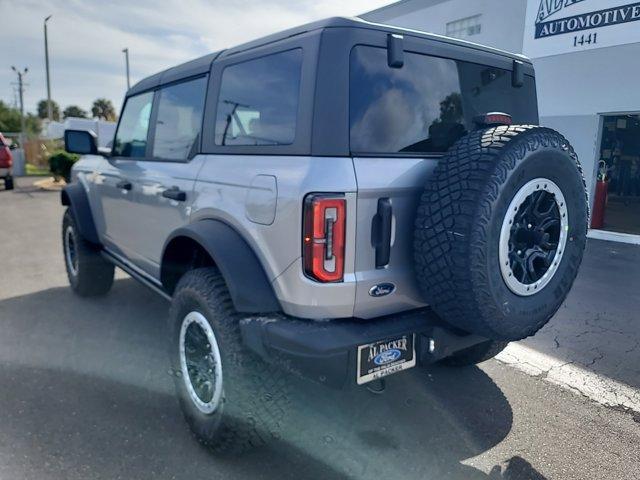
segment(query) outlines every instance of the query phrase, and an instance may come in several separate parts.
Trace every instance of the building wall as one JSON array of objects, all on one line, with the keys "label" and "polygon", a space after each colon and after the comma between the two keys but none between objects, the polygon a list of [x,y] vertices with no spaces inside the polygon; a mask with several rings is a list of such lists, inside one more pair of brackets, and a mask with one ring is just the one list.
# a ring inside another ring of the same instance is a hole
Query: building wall
[{"label": "building wall", "polygon": [[[617,42],[623,43],[615,46],[586,45],[573,48],[570,34],[559,35],[551,39],[535,40],[532,35],[541,0],[405,0],[362,16],[368,20],[442,34],[446,34],[446,23],[481,13],[482,32],[466,39],[517,53],[532,53],[536,76],[540,123],[555,129],[565,135],[572,144],[582,164],[588,191],[592,199],[600,147],[601,114],[614,113],[640,113],[640,44],[637,40],[640,22],[629,23],[624,26],[604,27],[600,34],[600,40],[615,37],[614,33],[618,28]],[[573,4],[554,17],[564,17],[577,13],[629,3],[622,0],[601,0],[597,2],[591,0]],[[541,48],[535,42],[542,42],[546,46]]]},{"label": "building wall", "polygon": [[533,60],[536,71],[540,123],[555,129],[564,134],[575,148],[583,167],[588,190],[593,198],[594,183],[600,151],[600,113],[640,112],[640,62],[635,59],[640,59],[640,43],[631,44],[539,58]]},{"label": "building wall", "polygon": [[640,111],[640,51],[640,43],[631,44],[534,59],[539,97],[540,113],[545,116],[570,114],[574,115],[624,111]]},{"label": "building wall", "polygon": [[582,166],[587,191],[591,200],[594,193],[597,162],[595,160],[599,150],[598,139],[600,124],[600,119],[598,115],[559,115],[555,116],[542,116],[539,124],[552,128],[561,133],[568,139],[575,151]]},{"label": "building wall", "polygon": [[481,33],[464,39],[521,54],[523,42],[523,33],[527,0],[448,0],[444,1],[422,0],[409,0],[395,4],[361,15],[365,20],[425,31],[442,35],[446,34],[446,23],[481,14]]}]

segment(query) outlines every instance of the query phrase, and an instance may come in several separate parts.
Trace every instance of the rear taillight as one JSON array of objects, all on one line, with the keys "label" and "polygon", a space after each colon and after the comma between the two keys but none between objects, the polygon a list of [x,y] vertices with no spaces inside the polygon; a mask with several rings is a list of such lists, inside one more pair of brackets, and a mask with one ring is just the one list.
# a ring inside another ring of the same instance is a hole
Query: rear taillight
[{"label": "rear taillight", "polygon": [[326,194],[313,194],[306,197],[304,205],[303,251],[304,269],[306,275],[320,282],[337,282],[343,280],[344,271],[346,209],[346,202],[343,196]]},{"label": "rear taillight", "polygon": [[12,166],[12,154],[9,148],[5,146],[1,146],[3,147],[0,147],[0,168],[11,168]]}]

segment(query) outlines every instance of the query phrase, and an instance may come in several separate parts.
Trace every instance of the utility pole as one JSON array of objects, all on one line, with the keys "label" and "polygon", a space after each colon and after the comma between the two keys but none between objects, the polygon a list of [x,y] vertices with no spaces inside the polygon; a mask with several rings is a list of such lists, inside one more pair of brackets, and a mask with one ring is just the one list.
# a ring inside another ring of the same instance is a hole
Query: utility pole
[{"label": "utility pole", "polygon": [[47,23],[49,19],[51,19],[52,15],[48,15],[44,20],[44,33],[45,51],[46,73],[47,95],[47,117],[49,121],[53,120],[50,83],[49,62],[48,42],[47,27]]},{"label": "utility pole", "polygon": [[126,70],[127,90],[131,89],[130,88],[130,80],[129,59],[129,52],[128,48],[125,48],[121,51],[125,54]]},{"label": "utility pole", "polygon": [[18,78],[18,85],[20,108],[21,129],[20,138],[21,147],[24,148],[25,135],[26,131],[25,123],[24,110],[24,106],[23,93],[24,87],[23,80],[23,76],[27,74],[28,68],[25,67],[23,71],[19,71],[15,66],[11,66],[12,70],[17,74]]}]

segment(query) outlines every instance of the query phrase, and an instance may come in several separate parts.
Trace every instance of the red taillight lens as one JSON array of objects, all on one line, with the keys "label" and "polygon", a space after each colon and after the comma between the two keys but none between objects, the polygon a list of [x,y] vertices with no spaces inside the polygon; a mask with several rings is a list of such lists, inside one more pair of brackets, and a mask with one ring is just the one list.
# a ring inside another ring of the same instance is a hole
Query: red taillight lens
[{"label": "red taillight lens", "polygon": [[501,112],[490,112],[475,117],[474,119],[475,123],[481,126],[504,125],[512,125],[512,118],[509,114]]},{"label": "red taillight lens", "polygon": [[0,168],[11,168],[12,166],[12,154],[9,148],[5,146],[0,146]]},{"label": "red taillight lens", "polygon": [[333,195],[316,194],[307,196],[304,205],[303,252],[304,268],[306,275],[321,282],[335,282],[343,280],[344,269],[345,236],[346,214],[346,203],[344,198]]}]

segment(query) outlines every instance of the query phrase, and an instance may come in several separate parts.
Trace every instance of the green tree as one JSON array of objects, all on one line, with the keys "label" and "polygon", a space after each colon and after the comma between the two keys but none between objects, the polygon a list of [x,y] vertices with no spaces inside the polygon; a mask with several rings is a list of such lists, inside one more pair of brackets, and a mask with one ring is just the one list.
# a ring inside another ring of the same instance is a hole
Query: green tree
[{"label": "green tree", "polygon": [[446,123],[460,123],[463,117],[461,95],[458,93],[452,93],[446,97],[443,101],[440,102],[440,114],[439,121]]},{"label": "green tree", "polygon": [[[37,107],[37,115],[40,119],[44,119],[48,118],[47,101],[46,99],[43,99],[38,102]],[[56,101],[51,100],[52,108],[52,120],[56,121],[60,121],[60,108]]]},{"label": "green tree", "polygon": [[30,137],[38,136],[41,132],[42,128],[42,121],[38,116],[31,113],[26,114],[25,122],[26,134]]},{"label": "green tree", "polygon": [[99,98],[94,101],[91,110],[93,117],[109,121],[115,121],[117,118],[115,110],[113,105],[111,101],[107,99],[103,98]]},{"label": "green tree", "polygon": [[[21,131],[20,113],[18,109],[11,107],[0,101],[0,132],[6,132],[17,133]],[[29,112],[25,117],[25,133],[29,136],[37,136],[41,131],[41,121],[39,117]]]},{"label": "green tree", "polygon": [[76,105],[69,105],[64,109],[63,114],[63,118],[65,119],[69,117],[83,118],[87,118],[87,112],[78,106]]},{"label": "green tree", "polygon": [[9,106],[0,100],[0,132],[20,132],[20,114],[18,110]]}]

